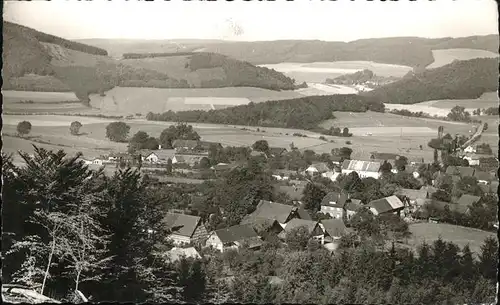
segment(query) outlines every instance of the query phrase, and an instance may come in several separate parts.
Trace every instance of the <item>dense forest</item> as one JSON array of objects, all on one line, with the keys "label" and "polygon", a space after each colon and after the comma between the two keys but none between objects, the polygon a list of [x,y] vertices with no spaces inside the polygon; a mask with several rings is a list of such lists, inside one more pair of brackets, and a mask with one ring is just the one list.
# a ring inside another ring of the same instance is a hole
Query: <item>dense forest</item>
[{"label": "dense forest", "polygon": [[449,99],[470,99],[479,98],[483,93],[487,92],[496,91],[498,87],[498,59],[482,58],[465,61],[457,61],[439,68],[427,70],[417,73],[412,73],[404,77],[403,79],[363,94],[369,96],[386,103],[403,104],[412,104],[430,100]]},{"label": "dense forest", "polygon": [[364,60],[390,64],[404,65],[412,67],[425,67],[434,61],[432,50],[458,48],[467,48],[487,50],[498,54],[498,35],[489,35],[485,36],[475,36],[459,38],[444,38],[432,39],[413,37],[363,39],[350,42],[330,42],[314,40],[304,41],[289,40],[266,42],[261,41],[253,42],[221,43],[210,43],[203,46],[207,52],[215,52],[256,64],[269,64],[285,62],[307,62]]},{"label": "dense forest", "polygon": [[[172,230],[162,224],[162,215],[182,201],[200,214],[212,228],[236,222],[253,209],[259,199],[275,199],[270,178],[260,162],[253,160],[213,182],[197,186],[171,186],[155,183],[131,169],[119,170],[112,176],[104,176],[102,172],[89,170],[77,157],[69,157],[63,151],[53,152],[35,148],[35,155],[21,154],[27,166],[17,168],[6,155],[2,155],[3,189],[2,282],[25,285],[61,301],[73,301],[75,290],[81,291],[93,302],[113,301],[118,302],[254,303],[263,304],[275,303],[440,304],[493,303],[495,299],[496,269],[498,262],[498,241],[494,238],[487,238],[477,254],[467,246],[460,247],[451,242],[439,239],[429,244],[421,243],[415,252],[394,241],[393,236],[398,233],[408,237],[408,225],[398,217],[374,217],[367,209],[363,209],[349,221],[352,233],[343,236],[334,255],[309,238],[301,228],[292,231],[283,243],[271,236],[264,240],[260,250],[250,250],[244,245],[240,250],[220,253],[194,245],[203,257],[199,259],[184,259],[169,263],[164,255],[173,246],[167,239]],[[344,188],[357,188],[356,175],[349,175],[339,184]],[[315,198],[315,192],[304,191],[304,201]],[[226,217],[221,217],[216,206],[224,207]],[[188,193],[197,195],[200,200],[186,199]],[[321,187],[318,181],[307,189]],[[373,192],[377,187],[368,187]]]},{"label": "dense forest", "polygon": [[308,129],[316,127],[319,122],[329,119],[334,118],[332,111],[340,111],[363,112],[368,110],[382,112],[384,111],[384,105],[369,98],[361,97],[357,95],[333,95],[329,96],[312,96],[288,100],[272,101],[261,103],[252,103],[245,105],[216,110],[204,111],[185,111],[175,112],[171,111],[160,114],[148,113],[147,120],[166,121],[196,122],[224,124],[293,128]]}]

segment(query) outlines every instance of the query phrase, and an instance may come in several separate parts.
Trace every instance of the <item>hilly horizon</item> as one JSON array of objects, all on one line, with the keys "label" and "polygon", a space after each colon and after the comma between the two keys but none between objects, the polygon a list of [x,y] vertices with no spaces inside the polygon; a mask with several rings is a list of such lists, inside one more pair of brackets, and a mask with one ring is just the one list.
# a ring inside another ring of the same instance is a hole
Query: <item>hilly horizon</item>
[{"label": "hilly horizon", "polygon": [[127,53],[137,53],[158,52],[199,51],[219,53],[225,55],[257,65],[266,64],[274,64],[284,62],[310,62],[333,61],[364,60],[390,64],[406,65],[413,67],[425,67],[433,62],[433,51],[445,49],[469,49],[489,51],[498,54],[499,47],[497,34],[478,36],[433,38],[411,37],[396,37],[361,39],[347,42],[339,41],[307,40],[240,41],[203,39],[163,39],[159,40],[125,39],[82,39],[76,40],[107,49],[114,56],[121,56]]},{"label": "hilly horizon", "polygon": [[[147,63],[148,59],[117,60],[109,56],[106,50],[40,32],[24,26],[4,21],[3,26],[4,42],[3,65],[4,90],[57,91],[61,92],[74,91],[82,101],[88,102],[88,94],[97,93],[102,94],[116,86],[166,88],[210,88],[248,86],[276,90],[290,90],[296,87],[293,80],[276,71],[251,65],[222,55],[206,53],[162,55],[152,67]],[[170,75],[171,71],[184,78],[175,78]]]}]

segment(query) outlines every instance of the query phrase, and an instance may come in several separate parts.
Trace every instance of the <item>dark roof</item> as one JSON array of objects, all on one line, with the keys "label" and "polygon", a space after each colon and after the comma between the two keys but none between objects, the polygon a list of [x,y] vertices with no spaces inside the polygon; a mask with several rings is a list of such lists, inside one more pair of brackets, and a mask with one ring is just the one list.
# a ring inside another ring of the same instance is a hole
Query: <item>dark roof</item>
[{"label": "dark roof", "polygon": [[193,149],[197,147],[198,145],[198,141],[194,140],[174,140],[172,143],[172,147],[177,148],[182,148],[187,147]]},{"label": "dark roof", "polygon": [[348,199],[344,206],[345,210],[350,211],[356,212],[363,206],[361,202],[361,200],[357,199]]},{"label": "dark roof", "polygon": [[287,223],[285,227],[285,232],[289,232],[294,229],[302,226],[306,227],[309,233],[312,233],[316,227],[319,223],[315,221],[299,219],[298,218],[294,218]]},{"label": "dark roof", "polygon": [[418,190],[402,188],[396,191],[395,194],[396,195],[404,196],[410,199],[411,200],[421,199],[425,199],[428,197],[428,193],[426,189],[422,189]]},{"label": "dark roof", "polygon": [[246,216],[245,219],[260,218],[264,218],[272,220],[275,219],[281,223],[285,223],[288,218],[293,211],[297,209],[296,207],[279,203],[263,200],[261,200],[258,204],[255,211],[249,215]]},{"label": "dark roof", "polygon": [[329,206],[342,208],[345,204],[347,199],[348,198],[346,194],[342,194],[335,192],[330,192],[322,199],[321,206]]},{"label": "dark roof", "polygon": [[399,158],[399,156],[398,154],[388,153],[384,153],[372,152],[371,155],[370,159],[387,160],[395,160]]},{"label": "dark roof", "polygon": [[338,237],[336,236],[341,236],[346,233],[347,226],[346,228],[344,221],[341,219],[324,219],[320,221],[324,228],[324,231],[329,234],[327,235]]},{"label": "dark roof", "polygon": [[458,212],[463,214],[467,212],[468,208],[467,206],[446,202],[434,200],[431,203],[431,205],[440,210],[444,210],[446,206],[447,207],[448,207],[450,211],[453,211]]},{"label": "dark roof", "polygon": [[215,233],[223,243],[229,243],[237,241],[240,242],[252,239],[259,238],[258,234],[255,231],[250,224],[240,224],[242,225],[237,225],[226,228],[220,229],[215,231]]},{"label": "dark roof", "polygon": [[331,156],[330,159],[332,162],[341,162],[343,158],[343,157],[335,155],[333,156]]},{"label": "dark roof", "polygon": [[459,205],[463,206],[467,206],[467,207],[477,202],[481,199],[480,197],[467,194],[465,194],[461,196],[457,203]]},{"label": "dark roof", "polygon": [[220,170],[218,171],[225,170],[230,170],[234,169],[240,165],[233,163],[228,164],[224,163],[219,163],[219,164],[212,166],[211,169],[216,170]]},{"label": "dark roof", "polygon": [[472,177],[474,174],[474,168],[470,167],[460,166],[448,166],[448,168],[446,170],[446,174],[451,175],[458,175],[462,177],[468,176]]},{"label": "dark roof", "polygon": [[172,213],[167,213],[163,221],[167,227],[174,230],[173,234],[182,235],[182,236],[191,237],[199,224],[200,224],[201,218],[197,216],[188,215],[184,214]]},{"label": "dark roof", "polygon": [[404,206],[400,199],[395,196],[390,196],[388,197],[387,197],[376,200],[371,201],[369,204],[370,207],[375,209],[379,214],[396,210],[403,208]]},{"label": "dark roof", "polygon": [[301,219],[308,220],[312,220],[311,216],[309,214],[304,208],[300,207],[297,209],[297,213],[300,218]]},{"label": "dark roof", "polygon": [[492,180],[490,173],[479,170],[475,170],[473,175],[477,180],[481,180],[488,181]]},{"label": "dark roof", "polygon": [[176,158],[177,162],[185,162],[185,158],[184,157],[179,155],[175,155],[174,157]]},{"label": "dark roof", "polygon": [[196,147],[197,148],[206,150],[210,149],[210,147],[211,145],[222,146],[221,144],[217,142],[199,141]]},{"label": "dark roof", "polygon": [[324,172],[329,171],[329,169],[326,163],[320,162],[316,163],[314,163],[309,166],[310,167],[316,168],[319,172]]},{"label": "dark roof", "polygon": [[253,229],[257,232],[260,232],[267,231],[276,225],[280,228],[283,228],[279,224],[277,220],[272,220],[264,218],[247,218],[242,220],[241,224],[244,225],[244,224],[251,225]]}]

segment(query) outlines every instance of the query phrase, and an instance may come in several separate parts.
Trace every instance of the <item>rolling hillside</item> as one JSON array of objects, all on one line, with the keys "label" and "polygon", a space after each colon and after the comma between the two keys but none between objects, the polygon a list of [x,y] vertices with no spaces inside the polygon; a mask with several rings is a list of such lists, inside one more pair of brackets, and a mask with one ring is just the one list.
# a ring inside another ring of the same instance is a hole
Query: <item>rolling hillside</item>
[{"label": "rolling hillside", "polygon": [[274,64],[284,62],[296,62],[301,63],[335,61],[370,61],[391,64],[404,65],[414,67],[425,67],[434,61],[432,50],[464,48],[482,50],[498,53],[498,35],[489,35],[458,38],[450,38],[430,39],[414,37],[407,37],[364,39],[350,42],[302,41],[291,40],[277,41],[235,42],[206,40],[191,40],[181,41],[175,40],[155,41],[129,40],[125,41],[117,40],[83,40],[87,43],[107,49],[116,56],[127,53],[194,51],[219,53],[240,60],[247,61],[255,65],[266,64]]},{"label": "rolling hillside", "polygon": [[89,102],[88,94],[97,93],[102,94],[116,86],[129,87],[178,88],[202,87],[207,88],[246,86],[277,90],[287,90],[295,88],[293,80],[276,71],[258,67],[220,55],[205,53],[195,53],[188,56],[164,56],[152,58],[140,58],[119,60],[109,57],[106,50],[46,34],[23,26],[8,22],[3,22],[4,44],[3,63],[3,90],[46,91],[50,92],[73,91],[82,101]]},{"label": "rolling hillside", "polygon": [[417,73],[410,73],[402,79],[364,94],[382,102],[392,104],[413,104],[430,100],[453,99],[473,99],[478,98],[485,92],[497,91],[498,83],[498,59],[494,58],[481,58],[465,61],[457,61],[439,68],[427,70]]}]

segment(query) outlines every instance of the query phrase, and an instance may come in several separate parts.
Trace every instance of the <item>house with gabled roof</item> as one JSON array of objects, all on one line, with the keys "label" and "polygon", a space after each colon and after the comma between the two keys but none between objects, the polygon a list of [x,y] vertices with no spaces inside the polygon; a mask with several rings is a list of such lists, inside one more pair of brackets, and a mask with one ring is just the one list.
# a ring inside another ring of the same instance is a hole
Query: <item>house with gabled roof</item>
[{"label": "house with gabled roof", "polygon": [[348,195],[344,193],[334,192],[329,192],[323,199],[321,203],[320,213],[321,212],[325,214],[329,214],[333,218],[342,219],[344,215],[344,207],[346,202],[348,198]]},{"label": "house with gabled roof", "polygon": [[362,178],[373,177],[371,178],[379,179],[381,175],[380,170],[382,163],[378,161],[372,161],[350,160],[344,160],[342,164],[342,174],[348,174],[352,172],[358,173],[359,177]]},{"label": "house with gabled roof", "polygon": [[172,159],[172,164],[182,164],[186,162],[184,156],[180,155],[175,155]]},{"label": "house with gabled roof", "polygon": [[163,220],[163,222],[172,232],[169,237],[175,245],[180,245],[192,243],[196,243],[203,242],[207,237],[208,233],[200,217],[196,216],[189,215],[177,213],[167,213]]},{"label": "house with gabled roof", "polygon": [[250,249],[256,249],[262,245],[262,241],[261,239],[251,225],[247,224],[242,225],[237,225],[217,230],[211,233],[206,241],[205,246],[214,248],[222,252],[232,249],[237,249],[246,244]]},{"label": "house with gabled roof", "polygon": [[321,175],[321,174],[329,171],[329,168],[327,164],[322,162],[317,162],[319,163],[314,163],[312,164],[305,170],[306,174],[313,176],[316,175]]},{"label": "house with gabled roof", "polygon": [[250,225],[263,240],[271,236],[276,236],[283,231],[283,227],[280,224],[276,219],[258,218],[247,218],[242,220],[240,224],[245,225]]},{"label": "house with gabled roof", "polygon": [[317,221],[307,220],[295,218],[286,223],[283,231],[278,235],[281,239],[285,239],[287,234],[288,234],[292,231],[301,227],[305,227],[310,235],[310,237],[319,241],[323,244],[324,242],[324,232],[323,230]]},{"label": "house with gabled roof", "polygon": [[261,200],[258,204],[255,211],[248,215],[244,217],[243,221],[246,223],[249,223],[256,219],[262,218],[272,220],[277,220],[283,228],[287,222],[294,218],[300,218],[298,211],[299,208],[294,206],[273,202],[271,201]]},{"label": "house with gabled roof", "polygon": [[493,180],[489,172],[482,171],[478,169],[475,169],[473,176],[475,178],[476,178],[479,183],[484,184],[486,185],[490,183],[491,180]]},{"label": "house with gabled roof", "polygon": [[404,209],[404,205],[402,201],[396,196],[393,196],[395,195],[383,198],[371,201],[368,205],[369,209],[374,215],[378,215],[390,213],[398,213],[402,210]]},{"label": "house with gabled roof", "polygon": [[343,220],[344,219],[325,219],[321,220],[320,225],[323,229],[325,237],[324,236],[324,241],[327,242],[332,242],[339,239],[348,232],[348,229],[345,224]]},{"label": "house with gabled roof", "polygon": [[177,139],[172,142],[172,146],[176,151],[185,150],[196,150],[194,149],[198,146],[198,142],[200,141],[192,140],[185,140]]}]

